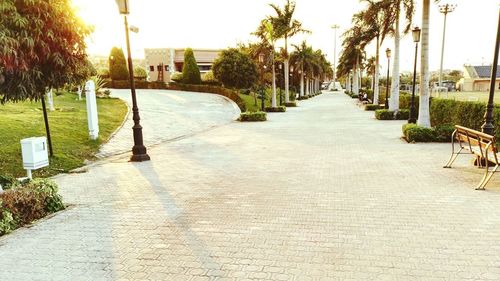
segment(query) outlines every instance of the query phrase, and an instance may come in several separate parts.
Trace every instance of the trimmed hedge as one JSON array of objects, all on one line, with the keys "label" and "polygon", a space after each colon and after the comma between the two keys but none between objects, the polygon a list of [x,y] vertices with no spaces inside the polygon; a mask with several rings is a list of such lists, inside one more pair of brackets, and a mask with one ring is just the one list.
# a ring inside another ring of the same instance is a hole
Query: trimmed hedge
[{"label": "trimmed hedge", "polygon": [[405,124],[402,128],[404,138],[409,142],[451,142],[451,136],[454,130],[454,127],[449,125],[444,125],[438,126],[434,128],[429,128],[421,127],[415,124]]},{"label": "trimmed hedge", "polygon": [[305,95],[303,96],[301,96],[296,99],[298,100],[305,100],[309,99],[309,96]]},{"label": "trimmed hedge", "polygon": [[373,111],[381,109],[383,109],[383,106],[375,104],[367,104],[365,107],[365,111]]},{"label": "trimmed hedge", "polygon": [[[486,103],[480,102],[457,101],[453,100],[437,99],[432,99],[430,107],[431,119],[431,125],[435,127],[445,125],[459,125],[480,131],[484,121],[484,115],[487,107]],[[500,139],[500,129],[496,126],[500,126],[500,106],[495,104],[494,113],[494,122],[496,129],[496,135],[497,139]]]},{"label": "trimmed hedge", "polygon": [[167,89],[171,90],[196,92],[209,93],[218,94],[226,97],[230,99],[236,103],[242,112],[246,111],[246,107],[244,102],[239,95],[238,91],[230,89],[217,86],[209,85],[197,85],[177,83],[169,83]]},{"label": "trimmed hedge", "polygon": [[256,112],[244,112],[240,114],[240,116],[239,121],[244,122],[260,122],[265,121],[267,120],[267,116],[266,112],[263,112],[260,111]]},{"label": "trimmed hedge", "polygon": [[381,120],[408,120],[409,118],[409,110],[405,109],[402,109],[396,112],[385,109],[375,110],[375,115],[376,119]]},{"label": "trimmed hedge", "polygon": [[390,111],[386,109],[375,110],[375,118],[379,120],[394,120],[394,111]]},{"label": "trimmed hedge", "polygon": [[409,117],[410,113],[408,109],[401,109],[395,113],[394,118],[397,120],[408,120],[410,116]]},{"label": "trimmed hedge", "polygon": [[[167,85],[163,82],[153,81],[155,82],[150,82],[143,80],[134,80],[136,89],[167,89]],[[105,79],[104,81],[103,88],[120,89],[130,89],[130,84],[129,80],[115,80]]]},{"label": "trimmed hedge", "polygon": [[65,209],[61,196],[58,193],[58,187],[54,182],[47,179],[41,179],[29,180],[22,182],[15,180],[2,177],[2,187],[6,191],[0,194],[0,235],[6,234],[24,225],[29,224],[50,214]]},{"label": "trimmed hedge", "polygon": [[265,110],[267,112],[286,112],[286,106],[280,106],[276,107],[266,107]]},{"label": "trimmed hedge", "polygon": [[283,104],[287,107],[297,107],[297,103],[296,101],[292,101],[290,102],[286,102]]}]

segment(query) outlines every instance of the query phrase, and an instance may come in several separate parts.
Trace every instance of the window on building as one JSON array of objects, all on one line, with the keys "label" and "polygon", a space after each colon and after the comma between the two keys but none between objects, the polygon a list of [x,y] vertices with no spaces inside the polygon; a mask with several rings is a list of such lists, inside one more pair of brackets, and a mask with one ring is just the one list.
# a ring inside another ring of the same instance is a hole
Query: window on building
[{"label": "window on building", "polygon": [[498,88],[500,91],[500,82]]},{"label": "window on building", "polygon": [[149,66],[151,72],[154,72],[154,66],[152,65]]},{"label": "window on building", "polygon": [[158,65],[157,68],[158,72],[162,71],[162,65]]},{"label": "window on building", "polygon": [[168,72],[169,72],[169,65],[165,65],[165,71]]}]

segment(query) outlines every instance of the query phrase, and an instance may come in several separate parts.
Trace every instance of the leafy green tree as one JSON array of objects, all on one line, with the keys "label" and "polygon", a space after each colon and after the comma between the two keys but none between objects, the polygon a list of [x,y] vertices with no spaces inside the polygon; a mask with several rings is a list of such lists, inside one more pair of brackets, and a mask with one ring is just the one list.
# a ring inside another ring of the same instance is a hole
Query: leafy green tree
[{"label": "leafy green tree", "polygon": [[86,50],[85,38],[91,31],[75,13],[70,0],[1,0],[0,5],[0,101],[4,103],[9,101],[36,100],[41,100],[43,109],[50,152],[52,156],[50,132],[44,98],[46,92],[50,89],[62,88],[66,84],[75,84],[82,83],[92,71],[89,66]]},{"label": "leafy green tree", "polygon": [[257,72],[257,68],[250,56],[234,48],[229,48],[231,49],[224,50],[215,61],[213,67],[213,72],[216,79],[223,83],[224,86],[234,88],[249,88],[253,86],[257,80],[258,73]]},{"label": "leafy green tree", "polygon": [[129,73],[126,59],[125,58],[124,53],[122,49],[117,47],[113,47],[111,50],[109,58],[109,70],[110,78],[113,80],[128,80],[129,78]]},{"label": "leafy green tree", "polygon": [[72,8],[71,1],[67,0],[2,0],[0,4],[0,99],[2,103],[9,101],[40,100],[50,88],[61,88],[66,84],[80,82],[86,78],[82,70],[87,71],[89,64],[85,50],[87,45],[84,40],[91,30],[77,17]]},{"label": "leafy green tree", "polygon": [[147,78],[147,73],[145,69],[143,67],[137,66],[138,67],[134,67],[134,77],[135,79],[144,80]]},{"label": "leafy green tree", "polygon": [[201,84],[201,76],[199,68],[195,59],[193,51],[190,47],[185,50],[184,57],[184,62],[182,71],[183,77],[183,83],[188,84]]}]

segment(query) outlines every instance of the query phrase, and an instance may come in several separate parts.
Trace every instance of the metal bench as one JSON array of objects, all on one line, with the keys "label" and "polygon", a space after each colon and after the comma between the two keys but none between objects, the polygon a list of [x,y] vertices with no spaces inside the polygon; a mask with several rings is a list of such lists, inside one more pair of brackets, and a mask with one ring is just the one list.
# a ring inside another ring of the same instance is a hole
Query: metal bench
[{"label": "metal bench", "polygon": [[[455,130],[452,135],[452,154],[449,161],[443,168],[451,168],[452,163],[456,160],[459,154],[472,154],[476,156],[476,162],[480,168],[485,167],[485,174],[476,189],[479,190],[483,190],[495,172],[496,172],[500,165],[497,154],[498,153],[496,145],[496,137],[474,130],[462,126],[456,125]],[[456,144],[460,145],[458,151],[455,151],[455,146]],[[465,149],[468,153],[462,153]],[[493,164],[494,168],[490,168]]]}]

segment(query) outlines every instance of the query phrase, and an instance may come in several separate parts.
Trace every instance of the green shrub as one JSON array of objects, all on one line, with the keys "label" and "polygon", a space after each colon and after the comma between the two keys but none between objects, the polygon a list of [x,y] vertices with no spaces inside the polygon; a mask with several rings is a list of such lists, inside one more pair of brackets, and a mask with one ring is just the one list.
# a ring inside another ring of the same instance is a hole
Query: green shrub
[{"label": "green shrub", "polygon": [[[142,80],[135,80],[135,85],[136,89],[165,89],[167,88],[165,83],[160,81],[154,81],[150,82]],[[106,79],[108,80],[104,80],[104,84],[103,87],[105,88],[118,89],[130,89],[130,84],[128,80],[112,80]]]},{"label": "green shrub", "polygon": [[207,85],[213,85],[220,86],[222,85],[215,77],[213,73],[213,71],[209,71],[202,75],[202,84]]},{"label": "green shrub", "polygon": [[289,101],[291,102],[286,102],[283,104],[287,107],[297,107],[297,102],[295,101]]},{"label": "green shrub", "polygon": [[5,190],[9,189],[12,187],[18,182],[16,178],[10,176],[6,176],[0,175],[0,185],[4,191]]},{"label": "green shrub", "polygon": [[394,120],[395,111],[390,111],[386,109],[380,109],[375,111],[375,118],[379,120]]},{"label": "green shrub", "polygon": [[146,80],[147,76],[148,76],[146,70],[144,68],[137,66],[138,67],[134,67],[134,78],[137,80]]},{"label": "green shrub", "polygon": [[286,112],[286,106],[279,106],[275,107],[266,107],[265,110],[267,112]]},{"label": "green shrub", "polygon": [[171,73],[170,79],[173,81],[181,83],[183,79],[183,76],[181,72],[176,72],[172,74]]},{"label": "green shrub", "polygon": [[298,97],[298,100],[305,100],[309,99],[309,96],[306,95]]},{"label": "green shrub", "polygon": [[253,122],[266,121],[267,119],[266,115],[267,116],[266,112],[262,112],[261,111],[257,112],[244,112],[240,114],[240,116],[239,121],[244,122]]},{"label": "green shrub", "polygon": [[367,111],[373,111],[381,109],[383,109],[383,106],[381,106],[377,104],[366,104],[365,109]]},{"label": "green shrub", "polygon": [[36,179],[14,184],[13,183],[12,188],[0,194],[0,235],[8,233],[17,228],[30,223],[47,215],[61,210],[65,208],[61,197],[58,193],[57,185],[53,182],[47,179]]},{"label": "green shrub", "polygon": [[409,118],[410,113],[408,109],[401,109],[395,113],[394,118],[394,119],[399,120],[408,120]]},{"label": "green shrub", "polygon": [[195,58],[193,50],[191,48],[187,48],[184,53],[184,62],[182,72],[183,77],[182,82],[186,84],[192,84],[196,85],[201,84],[201,76],[200,71]]},{"label": "green shrub", "polygon": [[110,73],[108,68],[99,68],[101,69],[97,70],[97,75],[101,76],[104,79],[109,79],[110,77]]},{"label": "green shrub", "polygon": [[455,129],[454,126],[445,124],[443,125],[439,125],[434,128],[435,132],[435,141],[440,142],[451,142],[451,138],[453,133]]},{"label": "green shrub", "polygon": [[[431,100],[430,106],[431,120],[432,126],[436,127],[442,125],[459,125],[476,130],[481,131],[481,127],[484,122],[484,116],[486,109],[486,103],[480,102],[457,101],[453,100],[439,99],[436,98]],[[500,108],[497,104],[494,109],[494,124],[500,125]],[[500,139],[500,129],[496,129],[496,135],[497,139]]]},{"label": "green shrub", "polygon": [[114,80],[124,80],[129,79],[129,73],[126,60],[122,49],[121,48],[113,47],[110,53],[109,62],[109,74],[111,79]]},{"label": "green shrub", "polygon": [[432,142],[436,140],[436,132],[434,129],[430,128],[421,127],[415,124],[407,124],[403,125],[403,132],[405,139],[409,142]]}]

